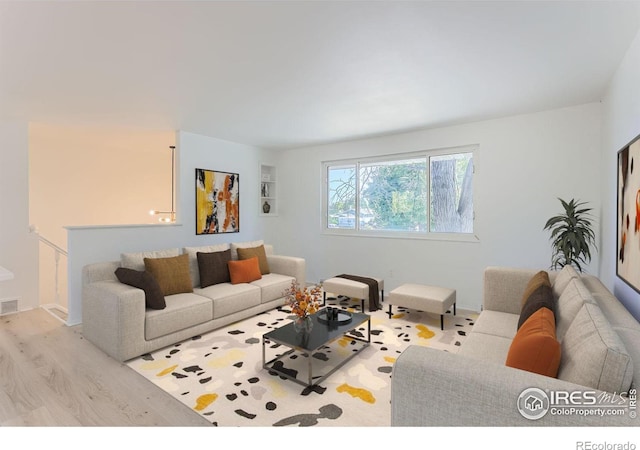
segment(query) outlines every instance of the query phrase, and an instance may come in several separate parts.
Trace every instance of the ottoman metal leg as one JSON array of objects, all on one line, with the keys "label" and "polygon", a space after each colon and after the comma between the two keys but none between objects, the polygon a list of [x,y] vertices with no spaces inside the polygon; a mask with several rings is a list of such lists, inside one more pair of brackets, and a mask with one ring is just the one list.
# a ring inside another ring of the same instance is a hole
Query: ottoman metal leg
[{"label": "ottoman metal leg", "polygon": [[326,292],[323,292],[323,306],[326,306]]},{"label": "ottoman metal leg", "polygon": [[390,320],[392,317],[392,306],[390,303],[389,307],[389,311],[388,313]]},{"label": "ottoman metal leg", "polygon": [[[455,317],[456,313],[456,303],[453,303],[453,314]],[[443,317],[444,319],[444,314],[442,314],[441,317],[441,330],[443,330],[443,321],[444,323]]]}]

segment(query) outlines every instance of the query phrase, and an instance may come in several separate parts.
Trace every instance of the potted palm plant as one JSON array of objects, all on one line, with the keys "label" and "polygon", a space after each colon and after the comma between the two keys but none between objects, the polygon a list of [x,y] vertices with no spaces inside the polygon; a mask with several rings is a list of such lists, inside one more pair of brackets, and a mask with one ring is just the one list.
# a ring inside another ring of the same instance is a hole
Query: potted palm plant
[{"label": "potted palm plant", "polygon": [[592,228],[590,211],[593,209],[585,207],[586,203],[572,199],[568,202],[559,198],[565,213],[549,218],[543,229],[551,231],[550,240],[552,244],[552,260],[551,269],[555,270],[560,269],[566,265],[573,265],[579,272],[583,272],[583,265],[589,263],[591,259],[591,246],[596,250],[595,234]]}]

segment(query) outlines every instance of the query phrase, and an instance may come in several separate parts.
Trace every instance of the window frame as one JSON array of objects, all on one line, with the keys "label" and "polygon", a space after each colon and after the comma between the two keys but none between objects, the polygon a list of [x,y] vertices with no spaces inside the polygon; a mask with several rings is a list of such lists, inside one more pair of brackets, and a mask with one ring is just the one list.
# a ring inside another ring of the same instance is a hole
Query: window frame
[{"label": "window frame", "polygon": [[[375,156],[322,161],[321,166],[322,174],[321,178],[322,182],[321,228],[323,234],[341,236],[413,239],[420,239],[444,241],[479,242],[476,226],[476,200],[479,144],[433,149],[413,152],[390,154]],[[373,230],[360,229],[358,213],[360,206],[360,166],[362,165],[404,160],[425,157],[426,164],[427,214],[427,226],[425,231],[407,231]],[[430,230],[431,207],[431,178],[430,157],[451,155],[471,152],[473,161],[473,232],[469,233],[443,232],[435,232]],[[342,228],[330,228],[328,212],[329,206],[329,169],[354,166],[356,174],[355,179],[356,183],[355,208],[356,213],[354,229]]]}]

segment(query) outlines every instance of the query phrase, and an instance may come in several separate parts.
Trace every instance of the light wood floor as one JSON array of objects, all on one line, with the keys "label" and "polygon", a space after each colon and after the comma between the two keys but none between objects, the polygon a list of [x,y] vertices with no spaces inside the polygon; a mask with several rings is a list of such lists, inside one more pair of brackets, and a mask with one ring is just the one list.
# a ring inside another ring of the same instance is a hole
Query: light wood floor
[{"label": "light wood floor", "polygon": [[211,426],[206,420],[150,383],[125,365],[111,358],[82,337],[81,326],[67,327],[43,309],[29,311],[0,317],[0,426],[108,426],[112,427],[131,426]]}]

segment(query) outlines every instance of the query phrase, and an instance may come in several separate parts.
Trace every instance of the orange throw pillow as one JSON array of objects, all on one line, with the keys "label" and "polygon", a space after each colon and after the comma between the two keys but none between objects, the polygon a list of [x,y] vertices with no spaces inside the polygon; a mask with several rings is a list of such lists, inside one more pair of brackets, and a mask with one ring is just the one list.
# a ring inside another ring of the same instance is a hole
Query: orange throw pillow
[{"label": "orange throw pillow", "polygon": [[232,284],[247,283],[261,279],[262,275],[260,270],[258,257],[253,257],[248,259],[235,261],[229,261],[228,265],[231,282]]},{"label": "orange throw pillow", "polygon": [[542,307],[530,316],[521,326],[511,344],[507,357],[506,366],[520,369],[551,377],[556,379],[561,359],[561,346],[556,338],[554,313],[548,308]]}]

